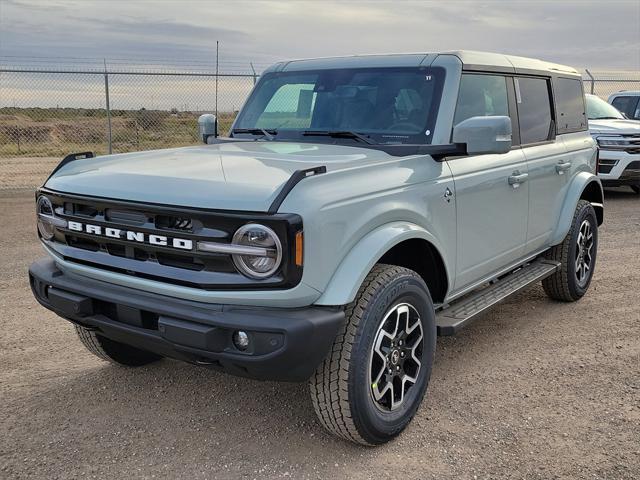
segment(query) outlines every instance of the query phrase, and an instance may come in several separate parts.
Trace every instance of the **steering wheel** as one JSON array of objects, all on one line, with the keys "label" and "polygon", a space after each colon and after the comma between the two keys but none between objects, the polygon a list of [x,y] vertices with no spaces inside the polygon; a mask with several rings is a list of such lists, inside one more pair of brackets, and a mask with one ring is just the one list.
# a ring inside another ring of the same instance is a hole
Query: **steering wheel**
[{"label": "steering wheel", "polygon": [[421,127],[418,125],[408,121],[401,121],[403,122],[398,122],[391,125],[388,129],[390,131],[401,131],[405,130],[414,131],[420,131]]}]

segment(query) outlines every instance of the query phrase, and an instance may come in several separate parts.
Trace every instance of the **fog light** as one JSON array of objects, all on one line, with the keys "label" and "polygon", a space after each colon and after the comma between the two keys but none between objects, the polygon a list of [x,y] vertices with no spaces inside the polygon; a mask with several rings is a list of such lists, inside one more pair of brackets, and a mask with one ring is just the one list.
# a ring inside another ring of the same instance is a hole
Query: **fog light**
[{"label": "fog light", "polygon": [[249,344],[249,337],[247,333],[243,331],[235,331],[233,335],[233,342],[235,346],[238,350],[244,351],[248,348]]}]

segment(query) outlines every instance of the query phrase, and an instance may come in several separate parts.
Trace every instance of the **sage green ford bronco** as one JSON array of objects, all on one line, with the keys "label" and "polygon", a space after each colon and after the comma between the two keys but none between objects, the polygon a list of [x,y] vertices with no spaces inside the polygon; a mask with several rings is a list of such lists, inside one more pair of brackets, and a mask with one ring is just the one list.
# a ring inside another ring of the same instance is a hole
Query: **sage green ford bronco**
[{"label": "sage green ford bronco", "polygon": [[201,146],[95,157],[90,153],[70,155],[62,161],[36,195],[39,236],[48,256],[30,266],[30,284],[39,303],[73,323],[84,346],[105,360],[135,368],[168,356],[251,378],[309,382],[314,407],[323,426],[345,439],[369,445],[382,444],[402,432],[419,408],[431,374],[437,335],[452,335],[486,309],[528,285],[541,280],[546,293],[557,301],[577,301],[587,292],[595,268],[599,226],[603,221],[603,192],[596,173],[597,148],[588,131],[581,77],[574,69],[537,60],[478,52],[450,52],[435,54],[379,55],[278,62],[262,75],[225,139],[218,136],[216,117],[204,114],[200,120]]}]

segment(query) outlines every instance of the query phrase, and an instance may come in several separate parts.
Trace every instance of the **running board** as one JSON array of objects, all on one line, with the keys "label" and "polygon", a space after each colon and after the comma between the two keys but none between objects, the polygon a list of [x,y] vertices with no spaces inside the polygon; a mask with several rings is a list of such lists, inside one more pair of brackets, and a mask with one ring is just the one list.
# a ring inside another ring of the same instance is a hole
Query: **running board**
[{"label": "running board", "polygon": [[453,303],[437,313],[436,318],[437,332],[439,336],[448,336],[453,335],[479,314],[494,305],[531,284],[541,280],[551,275],[560,267],[560,263],[552,260],[538,259],[503,277],[476,293],[472,293]]}]

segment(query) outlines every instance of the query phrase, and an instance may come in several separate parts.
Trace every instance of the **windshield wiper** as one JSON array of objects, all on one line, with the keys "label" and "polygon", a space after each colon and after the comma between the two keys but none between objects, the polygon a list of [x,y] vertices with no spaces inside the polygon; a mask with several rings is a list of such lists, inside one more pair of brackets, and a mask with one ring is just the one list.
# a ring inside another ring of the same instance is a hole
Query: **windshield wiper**
[{"label": "windshield wiper", "polygon": [[273,129],[268,129],[270,130],[259,128],[242,129],[234,129],[231,133],[249,134],[256,135],[260,135],[269,140],[274,140],[274,135],[277,135],[277,130]]},{"label": "windshield wiper", "polygon": [[326,136],[334,138],[350,138],[359,140],[367,144],[373,145],[376,143],[366,136],[353,131],[331,130],[307,130],[302,133],[303,136]]},{"label": "windshield wiper", "polygon": [[590,120],[610,119],[624,119],[619,117],[606,116],[604,117],[598,117],[590,118]]}]

